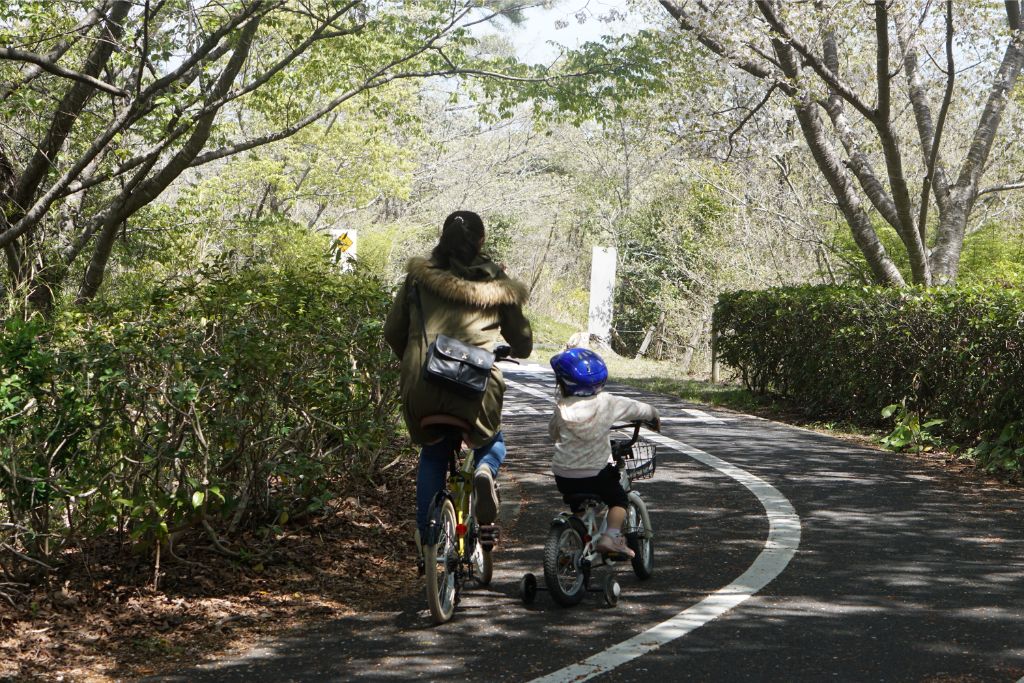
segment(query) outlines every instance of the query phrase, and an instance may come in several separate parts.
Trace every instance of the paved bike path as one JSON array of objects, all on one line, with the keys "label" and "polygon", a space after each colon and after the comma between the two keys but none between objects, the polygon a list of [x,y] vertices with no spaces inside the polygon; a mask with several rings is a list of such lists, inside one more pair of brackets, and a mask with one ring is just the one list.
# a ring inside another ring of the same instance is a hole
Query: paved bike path
[{"label": "paved bike path", "polygon": [[[1024,674],[1024,536],[1021,521],[1022,494],[962,481],[901,456],[860,448],[822,435],[614,386],[619,392],[654,402],[666,417],[663,434],[722,459],[770,483],[790,500],[801,521],[800,547],[784,571],[752,598],[695,630],[592,681],[752,681],[1018,681]],[[527,608],[516,597],[517,580],[526,570],[541,575],[542,546],[550,518],[561,508],[548,471],[547,417],[551,406],[535,392],[552,393],[550,375],[515,368],[505,373],[515,384],[506,397],[505,431],[511,448],[507,468],[523,501],[519,516],[507,529],[490,588],[468,590],[451,623],[434,628],[419,594],[396,611],[338,619],[298,636],[265,645],[245,657],[161,679],[171,681],[479,680],[528,681],[588,658],[689,608],[742,575],[761,553],[769,531],[764,509],[751,492],[733,479],[682,454],[660,449],[657,478],[638,485],[651,509],[656,532],[654,578],[640,583],[625,564],[617,573],[624,592],[617,608],[606,608],[596,593],[571,610],[557,607],[544,592]]]}]

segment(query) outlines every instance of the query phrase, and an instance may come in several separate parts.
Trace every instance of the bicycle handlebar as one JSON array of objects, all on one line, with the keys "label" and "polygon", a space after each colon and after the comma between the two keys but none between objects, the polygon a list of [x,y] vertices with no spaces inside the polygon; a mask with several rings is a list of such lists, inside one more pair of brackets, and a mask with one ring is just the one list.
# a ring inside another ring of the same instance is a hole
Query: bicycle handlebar
[{"label": "bicycle handlebar", "polygon": [[511,358],[511,346],[507,344],[500,344],[495,347],[493,352],[495,357],[495,362],[508,362],[516,364],[520,364],[518,361]]},{"label": "bicycle handlebar", "polygon": [[629,428],[633,429],[632,437],[627,445],[631,446],[636,443],[639,437],[639,431],[641,427],[646,426],[651,427],[650,421],[640,420],[635,420],[619,425],[613,425],[610,429],[610,431],[614,431],[623,430]]}]

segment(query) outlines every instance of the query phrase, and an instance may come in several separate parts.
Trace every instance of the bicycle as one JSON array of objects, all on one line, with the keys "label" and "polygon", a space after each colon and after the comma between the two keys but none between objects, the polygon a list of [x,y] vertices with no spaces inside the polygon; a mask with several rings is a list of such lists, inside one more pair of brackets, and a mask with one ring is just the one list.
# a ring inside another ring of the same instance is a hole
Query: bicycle
[{"label": "bicycle", "polygon": [[[566,607],[577,605],[588,591],[603,592],[606,603],[610,606],[617,605],[620,589],[613,572],[609,572],[601,589],[591,589],[592,569],[627,559],[624,555],[604,555],[595,550],[595,542],[607,528],[606,509],[599,496],[592,494],[578,494],[568,497],[567,503],[583,505],[582,515],[562,511],[552,520],[544,550],[544,576],[546,588],[559,605]],[[640,580],[649,579],[653,573],[653,529],[647,507],[640,494],[630,486],[634,480],[653,478],[656,468],[656,445],[638,436],[643,422],[638,421],[623,425],[612,426],[612,432],[633,427],[632,437],[628,439],[613,439],[611,443],[613,459],[620,471],[620,479],[629,499],[623,532],[629,547],[636,554],[631,560],[632,569]],[[525,604],[532,603],[539,587],[535,576],[529,572],[520,580],[520,594]]]},{"label": "bicycle", "polygon": [[[423,417],[420,426],[437,428],[456,445],[449,454],[449,476],[444,487],[434,496],[429,508],[425,541],[423,545],[427,603],[435,624],[441,624],[450,620],[466,583],[473,580],[480,587],[490,584],[493,571],[492,549],[501,534],[497,525],[479,525],[474,517],[475,502],[473,490],[473,477],[475,472],[474,453],[463,442],[465,435],[472,430],[471,425],[457,417],[445,414],[437,414]],[[502,345],[495,350],[496,361],[517,362],[508,358],[509,347]]]}]

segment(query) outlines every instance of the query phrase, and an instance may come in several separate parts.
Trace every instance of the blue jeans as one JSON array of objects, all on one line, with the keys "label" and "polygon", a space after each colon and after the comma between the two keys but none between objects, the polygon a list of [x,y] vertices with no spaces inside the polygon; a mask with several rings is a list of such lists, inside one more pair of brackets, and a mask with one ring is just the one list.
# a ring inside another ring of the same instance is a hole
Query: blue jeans
[{"label": "blue jeans", "polygon": [[[421,537],[425,537],[430,503],[436,494],[443,488],[448,472],[448,455],[455,448],[459,447],[460,443],[452,443],[459,437],[449,437],[437,443],[425,446],[421,449],[418,468],[416,498],[417,505],[416,520]],[[490,442],[474,450],[474,467],[488,466],[492,474],[496,479],[498,471],[506,456],[506,448],[503,435],[499,430]]]}]

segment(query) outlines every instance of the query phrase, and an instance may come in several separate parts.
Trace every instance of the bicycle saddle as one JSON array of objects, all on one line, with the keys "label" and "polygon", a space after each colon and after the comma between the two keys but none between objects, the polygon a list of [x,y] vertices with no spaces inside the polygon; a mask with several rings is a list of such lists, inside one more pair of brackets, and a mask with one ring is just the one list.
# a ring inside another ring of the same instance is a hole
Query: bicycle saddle
[{"label": "bicycle saddle", "polygon": [[576,494],[569,494],[563,495],[563,501],[569,505],[574,510],[585,507],[587,503],[592,502],[598,504],[602,504],[603,502],[600,496],[596,494],[586,493],[578,493]]},{"label": "bicycle saddle", "polygon": [[431,434],[436,435],[436,439],[426,443],[431,444],[436,443],[444,439],[446,434],[454,433],[466,443],[471,445],[469,436],[472,431],[472,426],[466,421],[453,415],[443,414],[434,414],[423,417],[420,421],[420,428],[427,430]]},{"label": "bicycle saddle", "polygon": [[423,417],[420,422],[420,428],[435,427],[444,427],[457,428],[464,433],[468,433],[472,431],[472,426],[466,421],[453,415],[443,414],[434,414]]}]

